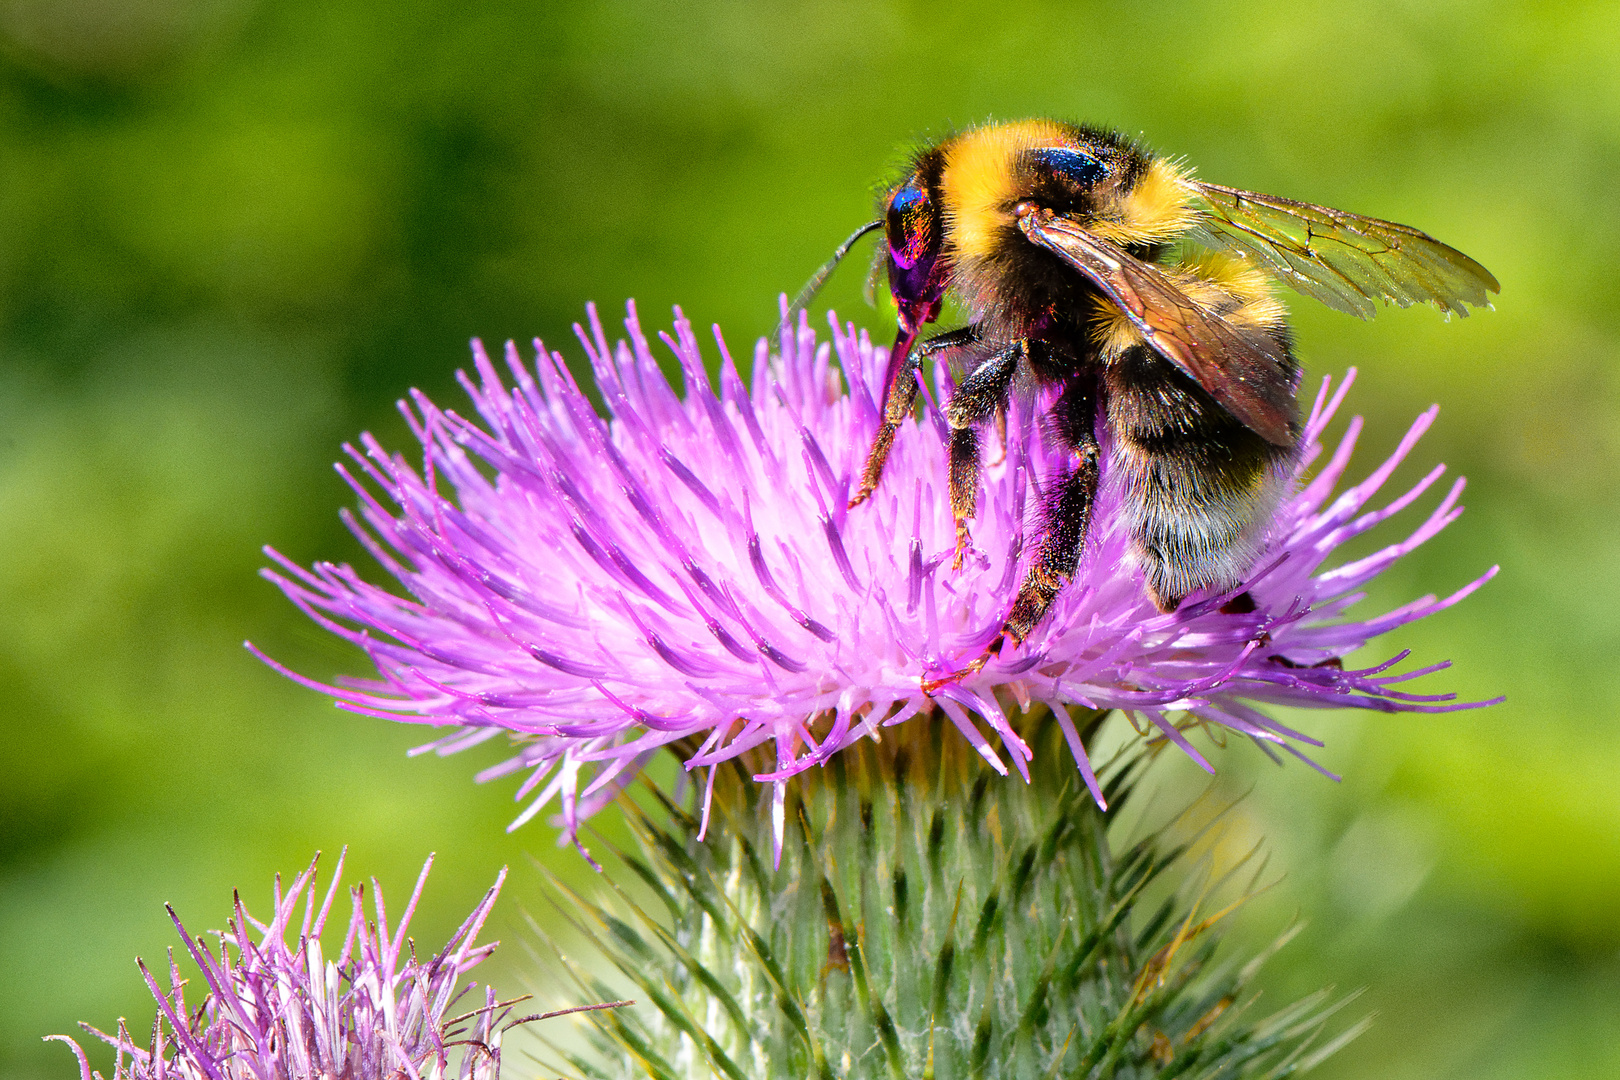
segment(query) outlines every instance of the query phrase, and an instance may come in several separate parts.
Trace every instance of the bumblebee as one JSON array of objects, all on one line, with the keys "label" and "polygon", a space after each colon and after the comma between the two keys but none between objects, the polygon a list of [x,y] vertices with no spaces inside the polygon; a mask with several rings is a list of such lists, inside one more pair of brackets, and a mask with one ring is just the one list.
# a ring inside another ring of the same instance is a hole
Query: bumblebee
[{"label": "bumblebee", "polygon": [[[994,418],[1004,424],[1009,393],[1018,385],[1045,387],[1051,430],[1070,451],[1070,468],[1048,485],[1041,536],[999,633],[980,658],[940,683],[977,670],[1008,641],[1020,644],[1036,627],[1079,565],[1102,470],[1114,470],[1123,479],[1124,513],[1150,599],[1166,613],[1195,591],[1233,589],[1251,566],[1298,458],[1301,427],[1295,393],[1299,377],[1284,306],[1270,294],[1274,279],[1346,313],[1371,318],[1378,300],[1404,306],[1423,301],[1460,316],[1500,289],[1495,277],[1466,255],[1409,226],[1209,183],[1117,132],[1042,118],[974,127],[921,150],[882,200],[880,215],[844,242],[794,303],[801,308],[859,238],[881,229],[880,273],[885,268],[900,327],[889,356],[881,418],[849,506],[862,504],[878,487],[897,428],[913,411],[923,361],[944,362],[963,373],[943,409],[949,428],[949,500],[956,527],[955,567],[970,549],[981,467],[981,429]],[[967,324],[918,341],[924,326],[937,320],[948,292],[967,310]]]}]

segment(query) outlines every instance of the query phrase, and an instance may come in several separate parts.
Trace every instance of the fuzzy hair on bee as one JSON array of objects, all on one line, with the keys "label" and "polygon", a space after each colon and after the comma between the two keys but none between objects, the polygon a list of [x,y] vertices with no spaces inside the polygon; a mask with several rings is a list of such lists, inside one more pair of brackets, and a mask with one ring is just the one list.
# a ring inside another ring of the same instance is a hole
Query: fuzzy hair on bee
[{"label": "fuzzy hair on bee", "polygon": [[[949,500],[957,535],[955,568],[969,550],[980,480],[981,428],[992,419],[1005,424],[1009,395],[1018,385],[1045,388],[1050,429],[1071,453],[1068,472],[1047,480],[1043,530],[1001,629],[983,654],[935,683],[961,678],[1031,633],[1077,570],[1101,476],[1107,470],[1122,481],[1125,515],[1147,594],[1165,612],[1194,592],[1231,590],[1252,567],[1299,456],[1298,378],[1285,306],[1271,293],[1277,281],[1352,315],[1371,317],[1378,301],[1405,306],[1422,301],[1461,315],[1500,287],[1479,263],[1411,226],[1200,181],[1186,168],[1115,131],[1043,118],[972,127],[919,150],[882,199],[879,217],[850,236],[794,302],[802,308],[850,248],[869,231],[884,234],[880,258],[900,327],[890,353],[881,414],[850,506],[859,506],[877,489],[895,433],[914,408],[921,366],[930,360],[963,372],[943,410],[949,427]],[[922,339],[922,327],[937,320],[947,293],[968,312],[966,324]]]}]

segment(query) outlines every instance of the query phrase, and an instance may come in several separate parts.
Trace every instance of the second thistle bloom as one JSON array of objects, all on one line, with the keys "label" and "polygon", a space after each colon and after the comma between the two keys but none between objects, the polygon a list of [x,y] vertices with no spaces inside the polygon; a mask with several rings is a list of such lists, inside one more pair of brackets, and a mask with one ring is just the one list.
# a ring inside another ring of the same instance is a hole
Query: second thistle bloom
[{"label": "second thistle bloom", "polygon": [[1456,518],[1460,480],[1412,533],[1367,557],[1324,571],[1336,548],[1409,505],[1440,477],[1441,467],[1379,510],[1366,509],[1434,418],[1423,413],[1389,461],[1335,496],[1356,442],[1356,420],[1312,478],[1305,476],[1349,385],[1323,389],[1307,421],[1294,495],[1283,503],[1249,579],[1226,595],[1193,596],[1168,615],[1149,602],[1118,511],[1121,494],[1105,469],[1080,570],[1030,637],[972,674],[926,693],[923,685],[977,657],[1000,630],[1041,526],[1042,490],[1071,463],[1031,419],[1039,403],[1015,404],[1004,446],[991,445],[974,530],[977,555],[953,572],[954,526],[946,501],[945,425],[934,408],[899,431],[882,485],[867,505],[846,509],[873,428],[886,353],[848,326],[821,345],[803,321],[777,356],[761,341],[746,385],[717,330],[718,386],[683,318],[663,340],[679,366],[685,391],[673,388],[631,310],[626,339],[611,345],[594,314],[579,335],[608,416],[601,416],[560,355],[541,348],[532,368],[508,345],[504,375],[475,343],[475,376],[462,378],[476,415],[445,411],[418,393],[403,409],[424,449],[420,468],[364,436],[346,473],[361,500],[352,528],[403,591],[374,586],[348,565],[302,568],[280,557],[269,575],[312,618],[366,650],[379,677],[322,688],[352,711],[455,728],[432,748],[449,753],[505,731],[519,737],[516,755],[484,778],[527,769],[518,797],[530,800],[515,826],[557,798],[568,836],[664,746],[681,742],[687,768],[706,769],[764,746],[777,765],[757,778],[781,786],[856,740],[927,716],[947,719],[997,770],[1025,769],[1030,755],[1007,710],[1050,706],[1096,799],[1102,798],[1068,709],[1119,709],[1209,766],[1183,734],[1186,716],[1250,736],[1269,752],[1319,744],[1256,707],[1263,704],[1424,712],[1464,707],[1445,695],[1409,695],[1399,685],[1444,663],[1393,673],[1404,653],[1366,670],[1346,670],[1341,660],[1384,632],[1454,604],[1491,574],[1443,600],[1430,596],[1369,619],[1346,614],[1370,579]]},{"label": "second thistle bloom", "polygon": [[[112,1080],[270,1080],[274,1078],[338,1077],[367,1080],[419,1079],[499,1080],[501,1038],[512,1004],[498,1002],[491,988],[474,997],[461,977],[490,954],[496,945],[474,943],[495,902],[505,871],[444,948],[428,959],[419,959],[406,933],[432,863],[430,857],[396,925],[391,927],[379,886],[373,881],[373,918],[368,921],[360,888],[351,893],[348,927],[339,952],[324,953],[320,940],[336,896],[342,869],[341,857],[324,898],[317,896],[314,863],[283,892],[278,876],[271,916],[263,923],[250,916],[238,897],[228,930],[220,934],[217,949],[190,933],[170,910],[186,952],[201,970],[202,992],[188,1005],[181,973],[171,957],[166,991],[143,962],[139,967],[158,1007],[150,1045],[142,1046],[121,1022],[115,1035],[85,1027],[118,1053]],[[82,1080],[92,1076],[84,1051],[64,1036],[51,1037],[69,1043],[79,1059]]]}]

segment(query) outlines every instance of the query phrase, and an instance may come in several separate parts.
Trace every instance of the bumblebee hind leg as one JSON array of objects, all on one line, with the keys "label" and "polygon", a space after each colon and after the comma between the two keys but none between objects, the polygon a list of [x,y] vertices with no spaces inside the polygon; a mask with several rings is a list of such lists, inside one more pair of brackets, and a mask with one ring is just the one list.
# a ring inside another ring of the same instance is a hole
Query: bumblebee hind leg
[{"label": "bumblebee hind leg", "polygon": [[1095,432],[1096,410],[1096,385],[1089,371],[1070,375],[1052,414],[1055,431],[1071,450],[1075,463],[1048,494],[1044,528],[1037,551],[993,648],[999,651],[1002,638],[1021,644],[1049,610],[1060,590],[1076,573],[1089,527],[1100,475],[1099,450]]},{"label": "bumblebee hind leg", "polygon": [[992,656],[999,654],[1005,642],[1022,643],[1044,618],[1060,592],[1076,572],[1088,531],[1100,475],[1099,449],[1095,431],[1097,411],[1097,389],[1094,375],[1086,370],[1066,375],[1063,389],[1051,413],[1056,433],[1073,451],[1072,469],[1055,481],[1046,498],[1044,529],[1033,559],[999,633],[981,655],[965,667],[921,684],[926,694],[981,670]]}]

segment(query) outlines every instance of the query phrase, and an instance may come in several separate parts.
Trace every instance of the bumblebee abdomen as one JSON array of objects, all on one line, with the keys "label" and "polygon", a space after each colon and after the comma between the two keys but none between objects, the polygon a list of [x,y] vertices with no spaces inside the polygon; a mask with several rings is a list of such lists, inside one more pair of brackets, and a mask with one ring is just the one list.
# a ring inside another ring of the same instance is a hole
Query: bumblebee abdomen
[{"label": "bumblebee abdomen", "polygon": [[1114,437],[1111,467],[1122,476],[1125,493],[1123,509],[1152,597],[1166,611],[1192,591],[1235,586],[1253,563],[1265,539],[1264,530],[1286,490],[1287,478],[1299,452],[1295,446],[1275,446],[1246,428],[1190,379],[1143,346],[1128,350],[1105,370],[1107,423]]}]

